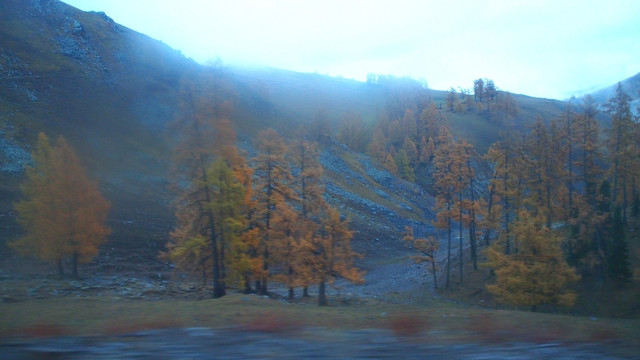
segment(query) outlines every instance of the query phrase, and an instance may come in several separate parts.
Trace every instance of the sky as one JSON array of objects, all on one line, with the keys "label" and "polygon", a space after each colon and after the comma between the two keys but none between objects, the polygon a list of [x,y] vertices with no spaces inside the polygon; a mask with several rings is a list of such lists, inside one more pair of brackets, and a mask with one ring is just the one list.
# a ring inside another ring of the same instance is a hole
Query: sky
[{"label": "sky", "polygon": [[436,1],[402,0],[379,1],[375,0],[272,0],[62,0],[84,11],[103,11],[117,23],[162,41],[203,65],[218,59],[229,65],[263,65],[302,72],[314,72],[364,81],[367,73],[387,74],[425,80],[430,88],[444,90],[451,88],[472,88],[474,78],[491,78],[499,89],[538,97],[564,99],[606,87],[640,72],[640,1],[593,0],[440,0]]}]

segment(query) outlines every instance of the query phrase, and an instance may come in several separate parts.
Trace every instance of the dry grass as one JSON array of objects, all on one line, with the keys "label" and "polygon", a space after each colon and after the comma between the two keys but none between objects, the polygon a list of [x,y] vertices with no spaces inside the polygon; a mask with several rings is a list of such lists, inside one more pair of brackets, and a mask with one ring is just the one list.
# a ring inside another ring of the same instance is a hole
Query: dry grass
[{"label": "dry grass", "polygon": [[277,333],[296,333],[305,328],[324,328],[338,331],[358,329],[387,329],[399,337],[433,343],[478,342],[495,343],[519,341],[537,343],[600,343],[613,344],[627,353],[638,353],[640,341],[640,320],[602,319],[502,310],[490,310],[458,306],[436,301],[431,306],[401,305],[368,300],[358,305],[319,307],[311,303],[289,303],[252,295],[232,294],[216,300],[127,301],[113,298],[87,299],[52,299],[0,304],[0,336],[44,337],[66,335],[115,335],[151,329],[185,327],[235,328],[246,331]]},{"label": "dry grass", "polygon": [[263,313],[257,314],[254,318],[239,326],[242,330],[254,332],[281,333],[286,333],[294,331],[297,329],[301,328],[301,324],[296,321],[289,318],[285,313],[280,311],[273,313]]},{"label": "dry grass", "polygon": [[389,327],[393,332],[396,336],[403,337],[415,337],[419,335],[424,332],[427,328],[427,322],[423,319],[404,315],[391,318],[389,322]]}]

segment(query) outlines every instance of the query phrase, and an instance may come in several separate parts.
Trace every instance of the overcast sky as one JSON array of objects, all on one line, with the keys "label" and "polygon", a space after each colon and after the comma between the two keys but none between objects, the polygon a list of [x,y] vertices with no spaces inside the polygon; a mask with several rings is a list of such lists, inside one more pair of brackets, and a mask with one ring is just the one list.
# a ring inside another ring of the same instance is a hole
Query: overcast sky
[{"label": "overcast sky", "polygon": [[421,1],[417,0],[370,1],[330,0],[315,1],[179,0],[63,0],[85,11],[103,11],[118,23],[162,41],[202,64],[220,58],[224,64],[258,64],[304,72],[313,72],[363,80],[369,72],[425,79],[430,88],[444,90],[453,87],[471,88],[473,80],[481,77],[493,79],[499,89],[533,96],[562,99],[610,85],[640,72],[640,1],[492,0]]}]

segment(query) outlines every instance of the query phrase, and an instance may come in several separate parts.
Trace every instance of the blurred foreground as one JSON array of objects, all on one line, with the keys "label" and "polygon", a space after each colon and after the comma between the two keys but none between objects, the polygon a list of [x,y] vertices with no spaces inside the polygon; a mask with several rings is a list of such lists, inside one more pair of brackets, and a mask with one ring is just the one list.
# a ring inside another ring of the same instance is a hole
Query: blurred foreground
[{"label": "blurred foreground", "polygon": [[579,344],[569,345],[558,343],[500,343],[434,344],[419,337],[398,336],[389,330],[334,331],[320,328],[300,329],[294,333],[255,331],[243,331],[231,329],[215,330],[207,328],[187,328],[143,331],[124,335],[105,337],[63,337],[35,340],[12,340],[0,343],[0,351],[4,360],[33,359],[130,359],[203,359],[207,358],[222,359],[319,359],[323,358],[414,359],[603,359],[620,359],[624,357],[606,355],[606,349],[597,344]]},{"label": "blurred foreground", "polygon": [[280,298],[233,293],[217,300],[160,299],[155,300],[114,296],[91,296],[93,291],[79,292],[87,297],[59,297],[0,302],[0,358],[4,359],[200,359],[204,358],[227,359],[257,358],[264,359],[348,358],[493,359],[611,359],[639,358],[640,348],[639,320],[598,318],[486,309],[457,305],[431,296],[429,304],[417,305],[395,303],[367,298],[334,296],[331,306],[318,307],[314,298],[303,298],[290,302]]}]

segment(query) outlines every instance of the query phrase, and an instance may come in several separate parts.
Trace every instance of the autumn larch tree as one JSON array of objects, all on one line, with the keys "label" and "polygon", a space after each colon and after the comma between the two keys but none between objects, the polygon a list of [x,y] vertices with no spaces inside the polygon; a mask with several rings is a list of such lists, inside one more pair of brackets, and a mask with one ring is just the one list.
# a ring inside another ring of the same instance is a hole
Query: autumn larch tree
[{"label": "autumn larch tree", "polygon": [[633,145],[634,140],[633,137],[633,118],[629,103],[631,99],[624,91],[621,84],[618,83],[615,96],[606,103],[607,112],[611,115],[611,126],[606,143],[608,149],[609,159],[611,166],[609,171],[611,180],[613,186],[611,199],[614,206],[619,206],[622,212],[623,223],[627,223],[627,210],[629,203],[629,198],[628,189],[632,182],[633,172],[629,172],[634,166],[634,157],[637,161],[637,150]]},{"label": "autumn larch tree", "polygon": [[310,125],[311,133],[315,142],[325,145],[330,143],[332,140],[333,129],[330,121],[328,111],[324,108],[319,108],[314,115]]},{"label": "autumn larch tree", "polygon": [[243,240],[243,233],[247,228],[247,219],[244,209],[244,196],[245,188],[234,174],[226,159],[220,158],[213,163],[208,170],[208,177],[211,182],[211,201],[208,205],[214,214],[215,228],[217,232],[216,236],[219,240],[217,253],[221,259],[217,262],[219,266],[220,280],[225,290],[229,279],[228,274],[229,269],[234,269],[229,262],[230,258],[227,255],[238,242]]},{"label": "autumn larch tree", "polygon": [[446,97],[446,104],[448,111],[454,112],[456,106],[459,102],[458,95],[455,89],[456,88],[451,87]]},{"label": "autumn larch tree", "polygon": [[[197,199],[197,206],[180,206],[177,212],[178,226],[171,234],[171,240],[163,257],[172,261],[182,270],[201,270],[205,279],[210,269],[214,279],[217,279],[214,297],[219,297],[225,294],[228,282],[232,281],[248,285],[247,279],[255,268],[250,253],[255,246],[255,232],[248,229],[247,209],[245,205],[245,186],[241,181],[242,177],[232,169],[226,158],[218,157],[206,170],[205,176],[207,183],[196,182],[199,187],[206,192],[204,199]],[[214,231],[212,236],[208,231]],[[215,237],[215,242],[210,240]]]},{"label": "autumn larch tree", "polygon": [[345,145],[353,151],[360,152],[364,152],[368,146],[367,141],[369,137],[366,132],[365,124],[361,117],[357,114],[352,112],[345,112],[340,118],[337,137],[338,141]]},{"label": "autumn larch tree", "polygon": [[475,104],[469,89],[460,89],[462,96],[461,108],[463,112],[467,112],[471,111],[474,107]]},{"label": "autumn larch tree", "polygon": [[498,194],[497,188],[499,185],[497,172],[494,171],[492,177],[489,181],[485,205],[486,204],[485,208],[482,210],[483,216],[479,222],[479,225],[482,229],[482,233],[484,244],[485,246],[489,246],[494,233],[497,233],[500,228],[501,215],[502,211],[501,206],[501,200]]},{"label": "autumn larch tree", "polygon": [[[235,146],[235,135],[229,119],[231,111],[230,103],[222,99],[230,97],[227,89],[219,85],[214,79],[192,84],[183,84],[181,89],[182,107],[181,116],[174,121],[179,142],[175,149],[174,169],[177,197],[175,206],[178,223],[172,234],[167,253],[160,255],[189,267],[193,267],[186,259],[178,260],[178,257],[184,256],[194,261],[205,276],[208,272],[206,266],[211,269],[213,288],[213,297],[217,298],[225,295],[225,253],[230,245],[225,239],[225,229],[220,227],[226,222],[220,215],[220,209],[216,209],[221,198],[228,195],[225,189],[219,187],[221,181],[227,182],[225,186],[243,187],[250,177],[250,173],[244,164],[244,158],[238,152]],[[235,206],[243,206],[246,196],[242,194],[242,200],[236,200]],[[228,169],[234,174],[234,180],[227,181]],[[232,217],[237,217],[240,210],[234,208]],[[237,189],[233,192],[245,194],[241,190]],[[223,170],[223,165],[229,168]]]},{"label": "autumn larch tree", "polygon": [[477,196],[476,179],[474,167],[472,165],[472,158],[475,153],[471,144],[463,144],[462,148],[465,153],[466,161],[464,175],[468,180],[468,198],[465,204],[466,211],[468,212],[468,223],[469,239],[471,251],[471,256],[473,264],[474,270],[478,269],[477,259],[478,255],[478,245],[477,236],[479,233],[478,220],[484,216],[485,216],[484,210],[486,202]]},{"label": "autumn larch tree", "polygon": [[554,122],[547,128],[539,116],[532,126],[525,144],[526,159],[525,163],[526,183],[528,190],[527,202],[534,215],[542,215],[546,220],[546,227],[551,228],[553,222],[567,217],[559,213],[562,208],[567,191],[564,182],[565,176],[563,147],[559,132]]},{"label": "autumn larch tree", "polygon": [[[522,167],[522,157],[517,155],[516,133],[513,128],[513,120],[519,111],[515,102],[509,94],[501,94],[498,103],[490,112],[495,119],[504,129],[501,140],[492,145],[484,157],[491,162],[494,173],[492,181],[492,188],[502,201],[503,225],[502,239],[505,243],[505,253],[511,253],[510,232],[510,224],[513,219],[513,208],[517,209],[520,201],[521,188],[522,182],[520,178]],[[488,80],[485,89],[485,94],[487,103],[493,102],[496,95],[490,96],[496,90],[492,80]]]},{"label": "autumn larch tree", "polygon": [[614,209],[609,232],[609,243],[607,247],[608,267],[609,275],[613,278],[620,281],[626,281],[632,276],[629,260],[629,247],[623,219],[621,213],[620,207],[619,206]]},{"label": "autumn larch tree", "polygon": [[[463,236],[463,229],[465,225],[471,223],[471,219],[469,213],[473,210],[468,197],[467,197],[473,176],[470,172],[469,160],[470,152],[472,145],[463,140],[458,140],[453,145],[451,156],[453,176],[455,180],[454,184],[455,198],[455,205],[457,212],[452,216],[458,223],[458,234],[459,246],[458,250],[459,260],[459,283],[463,282],[464,257]],[[470,244],[474,253],[475,253],[475,244]]]},{"label": "autumn larch tree", "polygon": [[522,156],[518,156],[518,145],[508,131],[504,136],[504,140],[494,143],[488,151],[484,158],[490,162],[494,172],[492,178],[491,189],[502,201],[501,207],[502,213],[502,225],[500,235],[500,240],[505,243],[504,250],[508,254],[514,250],[511,241],[510,227],[516,216],[515,210],[518,209],[522,202],[522,198],[524,181],[522,179],[524,166]]},{"label": "autumn larch tree", "polygon": [[395,119],[389,123],[385,124],[381,124],[388,137],[390,144],[397,147],[402,147],[404,139],[408,137],[412,139],[416,138],[418,129],[417,128],[417,123],[415,113],[407,108],[402,117]]},{"label": "autumn larch tree", "polygon": [[367,149],[368,154],[370,154],[373,158],[378,160],[381,164],[385,161],[388,153],[386,148],[388,140],[386,135],[384,131],[380,127],[376,127],[373,134],[372,138]]},{"label": "autumn larch tree", "polygon": [[583,194],[590,205],[596,206],[597,184],[598,178],[602,171],[598,164],[600,156],[599,138],[600,134],[600,129],[596,119],[597,109],[595,102],[588,94],[583,101],[581,112],[577,115],[575,123],[576,127],[576,135],[578,139],[577,147],[580,154],[576,160],[576,164],[581,172],[581,179],[584,189]]},{"label": "autumn larch tree", "polygon": [[453,212],[453,208],[455,200],[455,191],[454,186],[456,179],[453,170],[454,165],[453,160],[453,140],[448,127],[444,126],[440,129],[434,156],[434,172],[436,195],[436,221],[434,225],[438,228],[447,230],[447,251],[446,274],[446,281],[445,285],[448,289],[450,285],[451,251],[452,225]]},{"label": "autumn larch tree", "polygon": [[486,286],[499,302],[520,306],[528,306],[535,312],[537,305],[550,303],[565,306],[573,306],[577,295],[567,287],[579,279],[574,270],[564,261],[561,245],[561,238],[543,225],[544,217],[534,217],[525,211],[520,211],[517,221],[513,225],[513,237],[518,249],[517,253],[506,254],[501,244],[496,243],[487,250],[488,262],[484,265],[496,271],[496,282]]},{"label": "autumn larch tree", "polygon": [[576,138],[575,131],[575,115],[569,101],[563,112],[557,120],[559,131],[558,144],[560,151],[564,158],[565,168],[563,182],[567,191],[565,202],[563,205],[564,221],[568,225],[570,217],[576,214],[574,205],[575,183],[574,158],[574,150]]},{"label": "autumn larch tree", "polygon": [[415,142],[409,137],[405,137],[402,148],[408,156],[409,165],[413,170],[417,166],[420,160],[419,157],[419,152]]},{"label": "autumn larch tree", "polygon": [[332,283],[336,278],[341,277],[353,282],[358,283],[362,283],[364,273],[360,271],[353,265],[354,259],[358,254],[354,253],[351,249],[350,241],[353,236],[353,232],[349,230],[348,219],[342,220],[337,209],[328,206],[325,217],[321,220],[321,236],[316,241],[316,245],[314,249],[315,255],[316,270],[319,280],[319,289],[318,304],[321,306],[327,305],[326,289],[326,285]]},{"label": "autumn larch tree", "polygon": [[261,231],[261,238],[260,251],[263,258],[263,276],[260,280],[259,291],[261,295],[266,295],[268,291],[268,282],[270,266],[270,258],[272,235],[272,219],[277,207],[294,197],[291,186],[292,178],[289,165],[285,158],[288,148],[279,134],[274,130],[270,128],[260,132],[256,140],[256,146],[258,153],[254,160],[257,178],[255,195],[256,215]]},{"label": "autumn larch tree", "polygon": [[495,98],[498,94],[497,89],[493,80],[489,79],[485,82],[483,98],[484,99],[489,103],[495,100]]},{"label": "autumn larch tree", "polygon": [[289,152],[291,157],[294,176],[294,190],[300,210],[300,220],[297,224],[307,230],[298,232],[301,250],[297,255],[302,258],[299,262],[305,265],[300,267],[298,276],[303,287],[303,296],[308,297],[308,286],[315,282],[314,275],[310,270],[311,264],[310,241],[317,225],[312,218],[318,216],[326,207],[323,195],[325,189],[321,178],[323,170],[319,160],[320,154],[316,143],[308,141],[306,129],[302,127],[296,133],[295,139],[290,148]]},{"label": "autumn larch tree", "polygon": [[391,173],[397,175],[398,173],[398,168],[396,165],[395,159],[394,159],[393,155],[395,151],[393,147],[391,147],[391,151],[386,155],[385,159],[382,163],[383,166]]},{"label": "autumn larch tree", "polygon": [[515,100],[509,93],[505,93],[501,92],[492,97],[491,103],[493,104],[489,109],[489,119],[499,125],[506,126],[504,127],[511,126],[511,121],[516,117],[519,112],[518,106]]},{"label": "autumn larch tree", "polygon": [[576,114],[574,125],[575,125],[576,147],[577,154],[575,164],[578,174],[577,179],[582,190],[580,196],[575,196],[573,200],[575,211],[571,219],[572,230],[573,234],[568,244],[568,249],[570,253],[570,261],[582,264],[584,270],[597,270],[602,278],[604,274],[605,264],[603,232],[602,226],[608,214],[603,214],[598,207],[598,182],[603,172],[600,165],[599,126],[596,119],[597,110],[593,98],[587,95],[584,100],[580,113]]},{"label": "autumn larch tree", "polygon": [[484,80],[481,78],[474,80],[474,98],[475,102],[481,102],[483,101],[484,93]]},{"label": "autumn larch tree", "polygon": [[72,277],[78,277],[78,262],[88,262],[96,256],[100,245],[105,241],[111,230],[104,224],[110,205],[101,194],[96,183],[90,180],[73,150],[63,137],[59,137],[52,148],[46,134],[40,133],[36,150],[33,154],[33,166],[27,169],[27,178],[22,187],[24,199],[15,204],[19,222],[26,231],[26,235],[11,243],[11,247],[23,254],[34,255],[42,259],[57,262],[59,275],[63,277],[63,260],[70,255],[72,262]]},{"label": "autumn larch tree", "polygon": [[413,170],[410,165],[409,157],[404,149],[400,149],[397,153],[394,159],[394,162],[399,176],[403,179],[411,182],[415,181],[415,178]]},{"label": "autumn larch tree", "polygon": [[422,138],[423,137],[429,138],[430,137],[434,139],[439,135],[439,129],[446,123],[446,119],[442,113],[438,110],[434,102],[430,102],[421,112],[420,117],[418,124],[418,137]]},{"label": "autumn larch tree", "polygon": [[437,265],[437,260],[435,256],[439,248],[439,242],[434,237],[424,238],[415,237],[413,229],[409,227],[405,227],[405,231],[403,235],[403,240],[409,245],[421,255],[412,256],[412,259],[417,263],[421,263],[425,262],[431,264],[431,270],[434,281],[434,288],[438,290],[437,273],[438,268]]},{"label": "autumn larch tree", "polygon": [[277,264],[281,269],[280,273],[271,273],[272,277],[285,285],[288,289],[288,299],[294,299],[294,288],[300,284],[298,274],[299,270],[303,265],[302,247],[300,244],[301,233],[303,230],[300,225],[301,218],[300,213],[296,212],[288,203],[284,202],[279,204],[273,213],[270,226],[270,255],[269,260],[271,265]]}]

